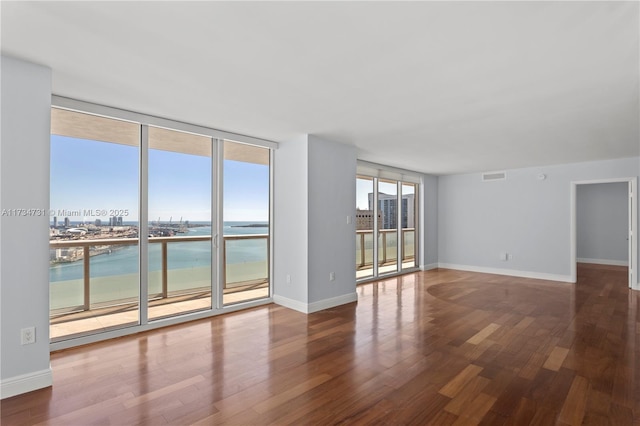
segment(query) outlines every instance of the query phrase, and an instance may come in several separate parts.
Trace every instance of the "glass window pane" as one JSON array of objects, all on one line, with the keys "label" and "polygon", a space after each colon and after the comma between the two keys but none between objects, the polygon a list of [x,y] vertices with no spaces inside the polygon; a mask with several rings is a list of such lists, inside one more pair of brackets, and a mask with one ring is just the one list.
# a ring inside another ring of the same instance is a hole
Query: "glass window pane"
[{"label": "glass window pane", "polygon": [[211,308],[211,263],[212,255],[211,246],[212,224],[211,202],[212,180],[212,140],[208,137],[163,128],[149,127],[148,180],[149,242],[149,318],[153,320]]},{"label": "glass window pane", "polygon": [[403,182],[401,187],[402,193],[401,210],[402,246],[402,269],[412,268],[417,266],[416,249],[417,240],[416,235],[416,185]]},{"label": "glass window pane", "polygon": [[[358,176],[356,180],[356,278],[361,279],[373,276],[373,242],[374,220],[373,197],[373,178]],[[381,225],[381,215],[378,215],[378,224]]]},{"label": "glass window pane", "polygon": [[269,224],[270,190],[270,149],[228,141],[224,141],[224,156],[223,171],[224,177],[223,200],[223,220],[224,228],[223,245],[224,267],[223,301],[225,305],[256,299],[269,297]]},{"label": "glass window pane", "polygon": [[[380,231],[378,237],[378,262],[380,275],[387,273],[397,272],[397,240],[398,202],[397,198],[398,192],[397,185],[397,181],[384,180],[380,179],[378,182],[378,207],[381,217],[381,222]],[[373,193],[369,196],[373,200]]]},{"label": "glass window pane", "polygon": [[50,208],[51,212],[50,233],[50,335],[53,341],[139,324],[138,221],[138,190],[140,126],[134,123],[55,108],[52,108],[52,122],[50,176]]}]

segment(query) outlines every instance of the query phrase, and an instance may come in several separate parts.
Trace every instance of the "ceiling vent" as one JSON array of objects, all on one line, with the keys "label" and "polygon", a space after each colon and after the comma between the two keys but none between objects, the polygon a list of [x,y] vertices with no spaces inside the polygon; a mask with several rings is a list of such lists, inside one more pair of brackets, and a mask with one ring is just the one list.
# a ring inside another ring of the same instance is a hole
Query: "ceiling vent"
[{"label": "ceiling vent", "polygon": [[486,182],[490,181],[494,181],[505,180],[506,178],[506,172],[488,172],[482,174],[482,181]]}]

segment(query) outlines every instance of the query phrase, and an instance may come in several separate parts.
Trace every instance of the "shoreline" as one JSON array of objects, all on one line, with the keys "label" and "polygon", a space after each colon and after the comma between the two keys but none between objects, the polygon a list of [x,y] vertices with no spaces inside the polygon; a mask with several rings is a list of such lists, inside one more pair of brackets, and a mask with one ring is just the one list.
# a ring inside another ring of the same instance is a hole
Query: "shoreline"
[{"label": "shoreline", "polygon": [[[101,248],[90,249],[89,257],[92,257],[104,254],[111,254],[112,252],[122,250],[127,246],[112,246],[108,245]],[[82,261],[84,260],[84,255],[82,251],[82,255],[78,256],[73,259],[66,259],[50,260],[50,267],[60,264],[69,264]]]}]

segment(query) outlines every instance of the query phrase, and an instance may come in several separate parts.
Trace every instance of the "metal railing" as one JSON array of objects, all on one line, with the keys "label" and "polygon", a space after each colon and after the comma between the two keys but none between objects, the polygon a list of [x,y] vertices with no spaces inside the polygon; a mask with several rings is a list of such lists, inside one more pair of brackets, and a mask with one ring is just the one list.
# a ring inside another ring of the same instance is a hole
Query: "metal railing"
[{"label": "metal railing", "polygon": [[[139,238],[110,238],[106,239],[50,240],[50,249],[73,248],[83,248],[83,305],[77,308],[84,311],[91,310],[91,280],[90,271],[91,247],[100,246],[122,246],[135,245],[139,244]],[[148,239],[149,244],[161,244],[161,290],[160,294],[152,296],[166,300],[170,295],[169,288],[168,243],[211,241],[212,237],[208,235],[203,236],[188,236],[154,237]],[[267,254],[266,261],[268,266],[268,258],[269,236],[265,234],[248,234],[246,235],[231,235],[223,236],[223,268],[226,268],[227,241],[231,241],[259,239],[266,239]],[[238,284],[244,281],[229,281],[227,273],[222,287],[226,289],[228,284]],[[251,284],[258,282],[268,282],[268,268],[266,276],[251,280]],[[113,305],[120,303],[114,299]]]},{"label": "metal railing", "polygon": [[[357,252],[359,252],[359,259],[356,259],[357,270],[372,267],[373,260],[369,261],[365,258],[367,249],[366,244],[367,236],[370,236],[371,245],[370,250],[373,251],[373,230],[356,230]],[[378,261],[381,266],[390,262],[397,261],[397,253],[394,255],[388,253],[388,247],[387,240],[390,239],[391,234],[397,234],[397,229],[380,229],[379,233],[381,240],[378,246],[378,250],[379,254]],[[408,240],[407,236],[409,233],[413,234],[415,239],[415,228],[403,228],[401,233],[402,237],[401,246],[401,258],[403,262],[414,260],[414,253],[408,253],[406,242]],[[394,243],[393,249],[397,247]]]}]

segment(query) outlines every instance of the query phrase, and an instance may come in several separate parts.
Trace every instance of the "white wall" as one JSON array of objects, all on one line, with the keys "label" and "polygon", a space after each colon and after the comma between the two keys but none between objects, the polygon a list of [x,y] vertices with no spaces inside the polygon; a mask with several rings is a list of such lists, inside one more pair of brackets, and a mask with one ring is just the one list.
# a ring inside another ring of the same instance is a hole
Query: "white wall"
[{"label": "white wall", "polygon": [[[299,139],[281,143],[275,153],[274,200],[274,302],[304,312],[312,312],[356,300],[355,285],[355,228],[354,215],[356,155],[355,148],[310,136],[306,136]],[[329,272],[335,272],[335,281],[329,281]],[[346,216],[351,216],[352,222],[347,225]]]},{"label": "white wall", "polygon": [[576,223],[577,245],[577,259],[581,262],[620,265],[628,265],[628,222],[629,218],[628,205],[628,183],[624,182],[610,183],[578,185],[576,191]]},{"label": "white wall", "polygon": [[[0,281],[1,327],[0,394],[3,398],[51,385],[52,377],[49,362],[49,281],[48,270],[49,248],[48,243],[50,103],[51,99],[51,71],[47,68],[2,56],[1,65],[0,207],[0,211],[11,209],[45,209],[45,214],[38,216],[18,216],[4,215],[0,216]],[[20,329],[30,326],[36,327],[36,343],[22,346],[20,339]]]},{"label": "white wall", "polygon": [[[640,175],[640,159],[636,158],[571,164],[546,167],[508,170],[506,181],[482,182],[480,173],[445,176],[439,177],[438,198],[438,253],[440,266],[571,281],[570,201],[571,181],[634,177]],[[514,257],[507,261],[500,260],[499,255],[506,252]],[[548,176],[544,181],[537,178],[542,172]]]},{"label": "white wall", "polygon": [[[309,303],[314,303],[344,297],[348,298],[355,294],[356,271],[355,266],[356,249],[355,238],[356,162],[356,152],[354,147],[336,143],[310,136],[309,141],[309,273]],[[335,281],[329,281],[329,272],[335,272]],[[347,224],[347,216],[351,218]]]},{"label": "white wall", "polygon": [[437,267],[438,261],[438,176],[423,175],[422,194],[422,213],[423,219],[421,223],[423,228],[421,234],[422,239],[421,246],[422,248],[419,265],[423,269],[431,269]]},{"label": "white wall", "polygon": [[[308,200],[308,146],[306,136],[295,140],[280,143],[279,148],[275,151],[274,170],[274,192],[273,196],[274,210],[273,226],[274,250],[273,262],[274,266],[273,277],[273,285],[274,297],[306,304],[308,300]],[[291,279],[287,283],[287,274]]]}]

